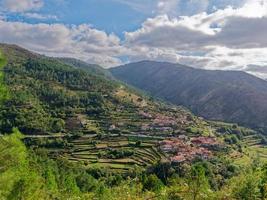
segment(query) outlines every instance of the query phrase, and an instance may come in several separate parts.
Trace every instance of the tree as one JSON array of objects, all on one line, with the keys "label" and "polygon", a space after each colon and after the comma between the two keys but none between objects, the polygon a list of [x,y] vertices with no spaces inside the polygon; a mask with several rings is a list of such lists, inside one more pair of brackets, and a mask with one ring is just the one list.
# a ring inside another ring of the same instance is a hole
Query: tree
[{"label": "tree", "polygon": [[153,173],[165,184],[167,184],[167,179],[173,175],[174,171],[174,169],[172,167],[170,162],[165,161],[161,161],[156,164],[150,169],[152,173]]},{"label": "tree", "polygon": [[153,175],[149,175],[149,176],[145,178],[144,185],[144,189],[152,191],[157,192],[161,190],[163,186],[163,184],[159,178],[154,174]]},{"label": "tree", "polygon": [[13,133],[0,139],[0,150],[2,150],[0,156],[0,183],[5,183],[0,185],[0,197],[3,199],[19,199],[27,200],[40,199],[46,199],[47,193],[45,192],[43,179],[38,173],[33,163],[30,162],[29,156],[27,150],[25,146],[21,140],[22,136],[17,129],[13,129]]},{"label": "tree", "polygon": [[261,170],[262,170],[261,174],[261,178],[260,185],[259,184],[262,199],[267,199],[267,164],[266,164],[264,165],[263,165]]},{"label": "tree", "polygon": [[205,194],[206,196],[210,189],[210,186],[207,178],[205,174],[205,170],[203,166],[199,163],[196,164],[192,166],[190,174],[188,178],[189,193],[193,200],[201,199],[205,199]]},{"label": "tree", "polygon": [[52,122],[52,130],[55,132],[60,132],[64,130],[65,126],[65,121],[61,119],[53,119]]},{"label": "tree", "polygon": [[234,193],[235,198],[236,198],[240,200],[255,200],[259,199],[260,195],[259,183],[260,183],[258,178],[257,175],[252,173],[253,174],[245,175],[245,180],[241,182],[240,180],[240,185],[237,186],[237,190]]}]

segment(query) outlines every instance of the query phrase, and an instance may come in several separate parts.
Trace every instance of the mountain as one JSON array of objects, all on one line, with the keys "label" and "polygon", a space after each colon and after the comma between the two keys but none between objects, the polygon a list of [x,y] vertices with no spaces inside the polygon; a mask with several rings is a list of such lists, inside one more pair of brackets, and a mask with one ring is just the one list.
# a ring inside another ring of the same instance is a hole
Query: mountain
[{"label": "mountain", "polygon": [[[119,82],[110,78],[97,67],[93,70],[85,64],[79,61],[50,58],[33,53],[17,46],[1,44],[0,48],[7,62],[3,69],[3,80],[1,84],[8,92],[8,97],[0,106],[0,133],[11,133],[14,126],[27,136],[25,140],[27,145],[39,148],[43,147],[51,150],[52,155],[56,154],[75,162],[81,161],[91,165],[97,165],[124,170],[128,170],[136,166],[143,167],[172,156],[163,154],[158,147],[158,142],[168,137],[177,137],[184,134],[189,136],[214,135],[219,128],[215,126],[211,130],[211,125],[182,108],[162,103],[149,98]],[[77,67],[77,62],[82,64]],[[94,154],[99,151],[100,155]]]},{"label": "mountain", "polygon": [[252,190],[263,191],[261,195],[257,192],[255,195],[261,199],[265,198],[266,170],[265,163],[267,156],[266,146],[267,142],[266,137],[253,130],[236,125],[205,120],[195,116],[190,112],[182,107],[158,101],[111,77],[104,73],[100,73],[103,69],[75,60],[66,60],[46,57],[29,51],[14,45],[0,44],[0,182],[6,183],[0,186],[0,193],[1,199],[23,199],[27,200],[36,199],[112,199],[202,199],[203,195],[207,199],[224,199],[226,192],[231,199],[243,199],[252,193],[246,189],[251,187],[251,181],[259,183]]},{"label": "mountain", "polygon": [[110,70],[115,77],[131,85],[149,92],[153,96],[161,98],[177,105],[182,105],[190,109],[194,113],[207,119],[238,123],[250,127],[267,129],[267,82],[244,72],[236,71],[217,71],[197,69],[178,64],[162,62],[143,61],[141,62],[133,63],[117,67]]},{"label": "mountain", "polygon": [[78,69],[82,69],[90,73],[92,73],[101,76],[105,76],[107,78],[113,79],[113,77],[111,73],[107,70],[98,65],[94,64],[89,64],[83,61],[77,59],[71,58],[56,58],[59,60],[68,65],[70,65]]}]

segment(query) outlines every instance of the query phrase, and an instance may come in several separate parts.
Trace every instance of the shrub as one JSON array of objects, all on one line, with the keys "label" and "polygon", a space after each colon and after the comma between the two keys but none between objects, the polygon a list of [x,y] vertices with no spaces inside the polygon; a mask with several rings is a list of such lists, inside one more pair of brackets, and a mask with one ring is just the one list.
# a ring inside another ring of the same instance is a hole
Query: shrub
[{"label": "shrub", "polygon": [[145,178],[144,183],[143,185],[145,190],[147,190],[157,192],[161,190],[163,186],[163,184],[159,178],[154,174],[152,174]]}]

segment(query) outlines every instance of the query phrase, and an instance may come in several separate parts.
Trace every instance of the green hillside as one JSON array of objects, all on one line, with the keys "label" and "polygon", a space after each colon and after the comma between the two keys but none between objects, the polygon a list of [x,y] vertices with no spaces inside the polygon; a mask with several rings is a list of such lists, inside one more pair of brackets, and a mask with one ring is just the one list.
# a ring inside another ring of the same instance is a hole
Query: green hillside
[{"label": "green hillside", "polygon": [[[225,199],[225,193],[231,199],[242,199],[247,196],[251,199],[258,199],[266,196],[265,185],[266,175],[264,162],[266,158],[265,149],[265,137],[252,130],[231,124],[208,121],[195,116],[184,108],[158,101],[146,96],[102,73],[69,63],[54,58],[50,58],[30,52],[17,46],[1,44],[1,72],[0,87],[2,92],[0,108],[0,182],[6,184],[0,184],[0,199],[23,199],[27,200],[44,199],[115,199],[160,199],[164,200],[187,199]],[[242,184],[236,184],[239,180],[243,180]]]},{"label": "green hillside", "polygon": [[[103,75],[68,65],[58,60],[33,54],[17,47],[2,44],[2,49],[6,54],[9,61],[4,70],[5,74],[4,82],[10,93],[10,98],[6,100],[0,112],[0,129],[2,133],[10,133],[15,126],[26,135],[26,143],[30,146],[47,148],[51,154],[56,154],[73,162],[82,162],[87,165],[105,167],[124,170],[152,165],[165,158],[164,154],[157,148],[158,142],[168,137],[187,134],[188,126],[203,130],[203,134],[207,128],[206,122],[194,116],[189,112],[181,108],[154,101],[137,93],[118,82],[110,80]],[[127,152],[130,156],[121,155],[117,158],[106,154],[123,154]]]},{"label": "green hillside", "polygon": [[1,51],[0,52],[0,106],[8,97],[8,92],[6,87],[4,83],[4,76],[3,69],[7,62],[6,61],[6,60]]},{"label": "green hillside", "polygon": [[107,70],[106,70],[100,66],[95,64],[89,64],[80,60],[75,59],[71,58],[56,58],[66,64],[70,65],[78,69],[82,69],[90,73],[92,73],[96,75],[103,76],[106,78],[110,79],[114,79],[111,73]]}]

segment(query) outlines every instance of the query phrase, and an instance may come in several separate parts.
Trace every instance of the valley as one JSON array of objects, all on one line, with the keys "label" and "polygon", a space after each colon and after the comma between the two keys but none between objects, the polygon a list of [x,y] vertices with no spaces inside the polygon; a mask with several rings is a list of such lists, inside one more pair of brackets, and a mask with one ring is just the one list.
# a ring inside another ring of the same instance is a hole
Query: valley
[{"label": "valley", "polygon": [[0,0],[0,200],[267,200],[267,0],[74,0]]},{"label": "valley", "polygon": [[[0,144],[0,149],[6,149],[0,157],[3,164],[0,181],[10,176],[18,177],[9,181],[23,180],[28,184],[27,188],[35,187],[36,183],[30,184],[29,180],[42,180],[40,191],[45,190],[44,195],[51,194],[47,199],[66,199],[75,196],[84,199],[111,199],[116,197],[110,192],[117,188],[119,192],[120,199],[125,199],[125,194],[121,191],[123,187],[127,187],[126,192],[143,185],[141,189],[131,194],[139,199],[151,198],[164,199],[172,199],[173,189],[177,187],[180,192],[176,191],[179,198],[192,199],[192,182],[197,185],[199,195],[205,194],[214,199],[238,177],[250,172],[251,166],[263,168],[267,157],[266,139],[264,135],[257,131],[234,124],[207,120],[201,117],[197,117],[184,107],[161,101],[118,81],[107,72],[94,64],[90,70],[90,65],[74,60],[51,58],[36,54],[17,46],[2,44],[0,46],[7,63],[3,62],[1,88],[5,88],[6,94],[0,106],[0,131],[3,135]],[[202,179],[199,183],[195,178],[195,173]],[[126,180],[133,179],[133,188]],[[15,157],[19,148],[21,153],[20,157]],[[22,189],[24,185],[17,181],[18,187]],[[231,194],[236,194],[233,186]],[[17,182],[10,183],[10,188]],[[11,189],[0,190],[1,191],[12,191]],[[5,162],[6,157],[10,162]],[[31,179],[26,178],[30,175]],[[101,188],[105,189],[104,193]]]}]

